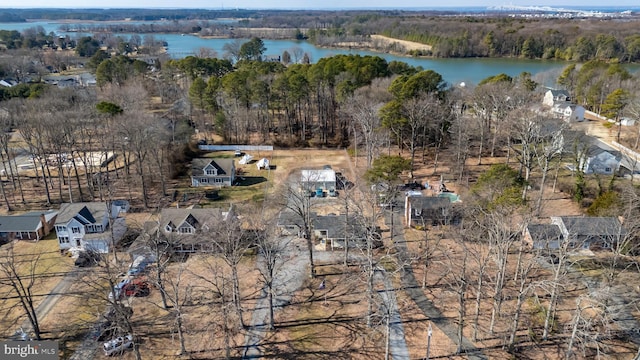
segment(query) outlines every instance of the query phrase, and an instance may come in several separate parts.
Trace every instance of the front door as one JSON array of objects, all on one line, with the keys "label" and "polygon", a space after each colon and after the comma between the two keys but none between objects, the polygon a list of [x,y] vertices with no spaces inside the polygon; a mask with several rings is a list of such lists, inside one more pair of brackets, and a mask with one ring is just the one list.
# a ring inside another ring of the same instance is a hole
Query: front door
[{"label": "front door", "polygon": [[79,239],[75,239],[76,243],[76,247],[81,247],[81,240]]}]

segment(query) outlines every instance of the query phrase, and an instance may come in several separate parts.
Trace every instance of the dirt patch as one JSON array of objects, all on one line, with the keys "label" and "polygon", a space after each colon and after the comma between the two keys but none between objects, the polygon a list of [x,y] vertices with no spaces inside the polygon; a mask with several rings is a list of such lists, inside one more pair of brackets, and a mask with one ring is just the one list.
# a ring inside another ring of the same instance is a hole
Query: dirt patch
[{"label": "dirt patch", "polygon": [[429,45],[405,40],[396,39],[388,37],[381,35],[377,35],[375,34],[370,36],[373,42],[379,42],[385,47],[396,43],[400,45],[406,49],[406,51],[431,51],[433,46]]}]

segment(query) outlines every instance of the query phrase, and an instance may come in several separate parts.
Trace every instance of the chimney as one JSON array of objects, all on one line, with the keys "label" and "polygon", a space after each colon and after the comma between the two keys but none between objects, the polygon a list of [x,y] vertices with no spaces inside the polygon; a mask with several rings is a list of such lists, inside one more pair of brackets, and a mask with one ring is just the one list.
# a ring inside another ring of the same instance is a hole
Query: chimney
[{"label": "chimney", "polygon": [[43,229],[43,237],[48,235],[49,234],[51,229],[50,229],[49,225],[46,220],[44,213],[41,213],[40,215],[40,219]]}]

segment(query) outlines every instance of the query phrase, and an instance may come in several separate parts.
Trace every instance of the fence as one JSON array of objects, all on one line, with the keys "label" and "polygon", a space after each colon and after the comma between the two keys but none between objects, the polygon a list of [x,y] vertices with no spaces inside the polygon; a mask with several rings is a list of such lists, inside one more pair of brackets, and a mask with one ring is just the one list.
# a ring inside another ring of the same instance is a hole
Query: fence
[{"label": "fence", "polygon": [[198,145],[199,150],[208,151],[232,151],[236,150],[249,151],[273,151],[273,146],[269,145],[237,145]]}]

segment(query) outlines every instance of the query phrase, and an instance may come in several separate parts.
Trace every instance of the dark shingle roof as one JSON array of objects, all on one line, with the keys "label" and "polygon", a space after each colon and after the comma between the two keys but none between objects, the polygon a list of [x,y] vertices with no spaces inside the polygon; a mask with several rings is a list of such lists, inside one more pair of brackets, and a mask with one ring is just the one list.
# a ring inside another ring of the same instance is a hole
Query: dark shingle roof
[{"label": "dark shingle roof", "polygon": [[558,240],[562,238],[562,234],[558,226],[554,224],[530,224],[526,227],[533,241]]},{"label": "dark shingle roof", "polygon": [[186,221],[197,229],[202,226],[207,225],[211,227],[216,223],[224,219],[224,213],[222,209],[216,208],[194,209],[182,209],[166,208],[161,210],[160,221],[161,229],[165,229],[167,225],[171,224],[174,228],[179,226]]},{"label": "dark shingle roof", "polygon": [[450,208],[451,204],[451,200],[447,197],[425,196],[417,196],[413,197],[409,197],[409,201],[411,205],[412,209],[434,210]]},{"label": "dark shingle roof", "polygon": [[86,225],[87,221],[81,219],[78,215],[92,223],[97,223],[96,219],[103,219],[107,212],[107,204],[104,202],[82,202],[80,203],[66,203],[61,206],[58,216],[56,220],[56,224],[66,224],[73,218]]},{"label": "dark shingle roof", "polygon": [[210,164],[217,169],[218,176],[223,175],[231,175],[233,169],[234,159],[215,158],[217,159],[205,158],[197,158],[192,160],[192,176],[201,176],[206,175],[204,169]]},{"label": "dark shingle roof", "polygon": [[626,231],[617,218],[613,217],[560,217],[570,235],[579,236],[611,236],[626,235]]}]

